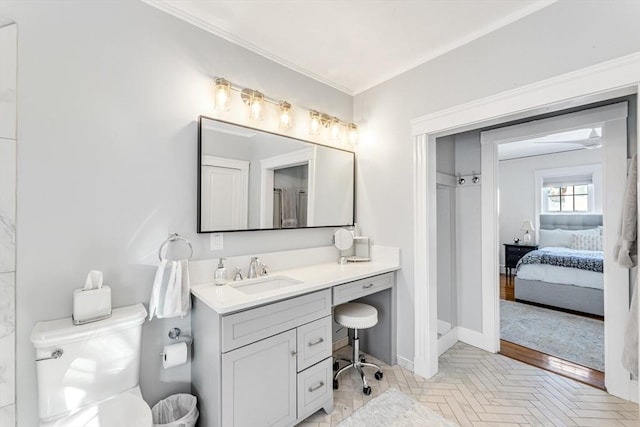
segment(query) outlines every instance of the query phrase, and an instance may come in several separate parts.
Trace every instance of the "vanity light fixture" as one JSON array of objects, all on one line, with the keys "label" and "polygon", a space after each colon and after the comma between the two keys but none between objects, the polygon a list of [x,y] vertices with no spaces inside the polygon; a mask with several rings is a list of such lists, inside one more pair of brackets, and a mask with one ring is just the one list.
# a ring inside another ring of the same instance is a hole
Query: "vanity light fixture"
[{"label": "vanity light fixture", "polygon": [[231,87],[231,83],[223,78],[215,78],[215,87],[214,91],[215,95],[215,108],[220,111],[229,111],[229,102]]},{"label": "vanity light fixture", "polygon": [[282,129],[287,129],[291,128],[292,124],[291,108],[291,104],[285,101],[280,101],[279,106],[280,111],[279,128]]},{"label": "vanity light fixture", "polygon": [[264,102],[264,95],[260,92],[256,90],[248,89],[243,89],[241,92],[241,98],[245,104],[249,106],[250,111],[249,116],[250,119],[258,120],[262,120],[262,109]]},{"label": "vanity light fixture", "polygon": [[[290,103],[286,101],[269,98],[262,93],[256,90],[248,88],[243,88],[236,86],[229,81],[221,77],[216,77],[214,81],[215,85],[214,93],[216,110],[224,112],[229,111],[229,101],[231,97],[231,91],[239,92],[242,100],[249,108],[249,119],[261,120],[264,108],[267,103],[277,106],[279,112],[278,127],[283,130],[289,130],[292,126],[292,107]],[[337,140],[343,140],[351,144],[356,144],[359,138],[357,125],[353,123],[344,122],[337,117],[333,117],[327,114],[314,110],[309,110],[309,132],[313,135],[320,135],[322,128],[329,129],[328,131],[332,139]]]}]

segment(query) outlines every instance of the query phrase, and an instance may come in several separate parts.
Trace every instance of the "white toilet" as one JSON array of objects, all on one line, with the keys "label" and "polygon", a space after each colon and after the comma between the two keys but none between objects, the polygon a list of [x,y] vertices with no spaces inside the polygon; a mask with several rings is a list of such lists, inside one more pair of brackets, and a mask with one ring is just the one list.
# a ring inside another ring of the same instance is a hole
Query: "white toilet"
[{"label": "white toilet", "polygon": [[151,410],[142,398],[139,386],[142,326],[148,313],[142,304],[113,309],[111,318],[81,325],[74,325],[71,318],[36,323],[31,335],[31,340],[36,348],[38,392],[40,427],[75,427],[152,427]]}]

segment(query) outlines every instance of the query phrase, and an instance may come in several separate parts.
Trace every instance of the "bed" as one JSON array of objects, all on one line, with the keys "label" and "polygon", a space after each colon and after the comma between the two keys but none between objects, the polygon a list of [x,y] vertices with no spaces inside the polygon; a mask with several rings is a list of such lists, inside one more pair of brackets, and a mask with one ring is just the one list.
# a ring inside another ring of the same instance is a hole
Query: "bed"
[{"label": "bed", "polygon": [[603,286],[602,215],[540,215],[540,234],[539,249],[528,253],[520,260],[516,268],[515,289],[514,293],[517,300],[602,316],[604,312]]}]

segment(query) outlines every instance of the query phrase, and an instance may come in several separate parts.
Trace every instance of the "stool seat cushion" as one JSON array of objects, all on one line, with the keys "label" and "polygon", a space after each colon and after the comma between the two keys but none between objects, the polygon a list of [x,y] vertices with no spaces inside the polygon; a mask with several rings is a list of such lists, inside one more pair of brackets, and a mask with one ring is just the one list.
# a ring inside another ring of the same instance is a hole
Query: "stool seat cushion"
[{"label": "stool seat cushion", "polygon": [[337,323],[344,327],[352,329],[363,329],[370,328],[376,325],[378,321],[378,312],[376,308],[370,305],[361,303],[347,303],[334,307],[334,318]]}]

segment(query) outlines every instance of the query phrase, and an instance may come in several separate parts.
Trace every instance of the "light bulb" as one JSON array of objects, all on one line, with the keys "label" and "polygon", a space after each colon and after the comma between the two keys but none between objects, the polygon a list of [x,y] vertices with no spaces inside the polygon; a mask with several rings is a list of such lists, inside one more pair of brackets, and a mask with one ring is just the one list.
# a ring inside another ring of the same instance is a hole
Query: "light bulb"
[{"label": "light bulb", "polygon": [[229,111],[229,107],[228,104],[230,96],[230,90],[231,86],[230,82],[223,78],[215,78],[215,108],[219,111]]},{"label": "light bulb", "polygon": [[331,134],[333,139],[338,139],[338,137],[340,133],[340,120],[336,117],[335,117],[331,119]]},{"label": "light bulb", "polygon": [[284,101],[280,101],[279,105],[280,109],[280,121],[279,125],[280,129],[287,129],[291,128],[292,124],[291,110],[291,106],[288,102]]},{"label": "light bulb", "polygon": [[349,125],[349,142],[352,144],[357,144],[358,140],[358,128],[356,124],[352,123],[350,124]]},{"label": "light bulb", "polygon": [[243,89],[241,93],[241,97],[244,103],[249,106],[249,118],[255,120],[262,120],[262,109],[264,101],[264,95],[260,92],[255,90],[247,89]]},{"label": "light bulb", "polygon": [[262,101],[255,99],[252,103],[251,105],[249,118],[255,120],[261,120],[262,116]]},{"label": "light bulb", "polygon": [[320,113],[314,110],[310,111],[310,133],[314,135],[318,135],[320,128]]}]

